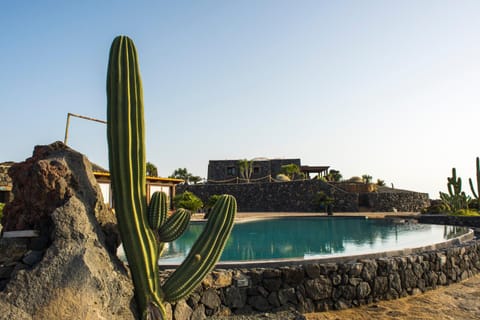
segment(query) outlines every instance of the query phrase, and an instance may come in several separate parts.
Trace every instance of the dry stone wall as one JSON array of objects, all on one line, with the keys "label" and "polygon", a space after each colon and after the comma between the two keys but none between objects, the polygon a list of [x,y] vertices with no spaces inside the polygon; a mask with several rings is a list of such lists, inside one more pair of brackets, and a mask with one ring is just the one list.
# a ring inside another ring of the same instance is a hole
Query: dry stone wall
[{"label": "dry stone wall", "polygon": [[[455,247],[404,256],[359,260],[348,263],[314,263],[296,266],[289,266],[274,268],[265,268],[214,270],[188,299],[182,300],[171,306],[174,319],[203,319],[207,316],[225,316],[233,314],[247,314],[288,310],[294,309],[302,313],[348,308],[378,301],[398,298],[423,292],[466,279],[480,272],[480,241],[471,241]],[[172,271],[166,270],[161,273],[161,277],[167,277]]]},{"label": "dry stone wall", "polygon": [[480,217],[476,216],[457,216],[442,214],[423,214],[417,217],[418,222],[428,224],[452,225],[459,226],[466,226],[478,229],[480,228]]},{"label": "dry stone wall", "polygon": [[187,190],[192,192],[206,202],[211,195],[218,194],[232,194],[237,200],[239,211],[246,212],[323,212],[315,202],[315,197],[318,192],[322,191],[335,199],[333,210],[337,212],[359,212],[359,199],[363,200],[369,211],[378,212],[406,211],[417,212],[429,205],[428,194],[406,191],[399,191],[394,189],[381,192],[361,193],[347,192],[333,185],[317,180],[306,180],[300,181],[261,183],[218,184],[178,185],[176,191],[177,195]]},{"label": "dry stone wall", "polygon": [[428,194],[423,193],[411,192],[404,191],[402,192],[374,192],[365,194],[368,199],[369,205],[373,210],[379,212],[390,212],[396,210],[400,212],[419,212],[424,208],[429,206],[429,201]]}]

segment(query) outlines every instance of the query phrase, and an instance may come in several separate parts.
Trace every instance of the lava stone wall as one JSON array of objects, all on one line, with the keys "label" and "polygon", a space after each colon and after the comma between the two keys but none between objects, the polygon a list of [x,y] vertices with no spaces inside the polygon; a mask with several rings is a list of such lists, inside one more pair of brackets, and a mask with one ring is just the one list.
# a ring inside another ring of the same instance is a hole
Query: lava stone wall
[{"label": "lava stone wall", "polygon": [[410,192],[402,191],[404,192],[396,192],[378,192],[366,193],[365,195],[368,199],[369,205],[373,210],[371,211],[384,212],[390,212],[396,210],[402,212],[417,212],[429,206],[430,202],[428,194],[424,193]]},{"label": "lava stone wall", "polygon": [[453,216],[449,215],[431,214],[423,214],[417,217],[419,223],[431,224],[448,225],[463,226],[467,226],[476,228],[480,228],[480,216]]},{"label": "lava stone wall", "polygon": [[[398,298],[423,292],[466,279],[480,272],[480,241],[471,241],[455,247],[404,256],[361,260],[349,263],[340,263],[310,264],[272,268],[214,270],[189,297],[168,307],[171,311],[174,319],[203,319],[207,316],[215,315],[246,314],[262,312],[273,312],[290,309],[295,309],[303,313],[348,308],[378,301]],[[172,270],[161,271],[161,278],[167,277]]]},{"label": "lava stone wall", "polygon": [[[208,180],[217,181],[229,180],[238,177],[240,178],[240,171],[239,160],[210,160],[208,167]],[[254,160],[252,164],[254,169],[251,178],[253,180],[263,178],[270,176],[274,177],[281,172],[282,165],[295,164],[299,167],[302,165],[300,159],[274,159],[270,160],[266,159],[267,160]],[[232,166],[236,170],[235,174],[227,174],[227,169]]]},{"label": "lava stone wall", "polygon": [[[320,208],[315,205],[315,196],[320,190],[335,198],[333,211],[338,212],[357,212],[359,208],[359,194],[342,190],[332,185],[319,180],[304,180],[302,181],[259,183],[223,184],[178,185],[176,193],[181,193],[187,190],[192,192],[206,202],[211,195],[218,194],[232,194],[237,200],[239,211],[246,212],[319,212]],[[368,210],[374,212],[391,212],[395,210],[406,212],[417,212],[429,205],[428,194],[405,191],[393,190],[389,192],[383,192],[361,193],[360,197],[367,197]]]},{"label": "lava stone wall", "polygon": [[319,208],[315,204],[315,196],[319,191],[323,191],[335,198],[334,211],[343,212],[353,212],[358,211],[358,194],[345,192],[319,180],[306,180],[300,181],[261,183],[223,184],[181,185],[176,186],[176,193],[178,194],[187,190],[192,192],[206,202],[211,195],[218,194],[231,194],[236,198],[238,206],[238,210],[244,212],[319,212]]}]

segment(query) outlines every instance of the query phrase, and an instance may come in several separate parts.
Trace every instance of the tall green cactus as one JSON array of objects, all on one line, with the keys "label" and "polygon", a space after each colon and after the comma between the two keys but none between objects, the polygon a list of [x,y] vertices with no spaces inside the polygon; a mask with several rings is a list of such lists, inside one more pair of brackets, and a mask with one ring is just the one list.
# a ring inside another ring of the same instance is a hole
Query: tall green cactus
[{"label": "tall green cactus", "polygon": [[162,287],[158,275],[158,258],[165,242],[172,241],[183,232],[190,219],[190,213],[180,209],[167,219],[166,195],[160,193],[154,194],[148,207],[146,196],[146,175],[144,127],[143,95],[136,50],[131,39],[123,35],[114,39],[110,51],[107,80],[107,133],[111,176],[116,216],[126,256],[130,267],[135,289],[135,295],[139,310],[143,319],[165,319],[164,301],[173,302],[187,295],[201,282],[203,278],[214,266],[218,260],[230,234],[236,212],[236,201],[232,196],[223,195],[212,210],[216,213],[210,216],[202,233],[184,261]]},{"label": "tall green cactus", "polygon": [[480,160],[478,156],[476,159],[476,171],[477,187],[477,191],[475,191],[475,190],[472,179],[470,177],[469,179],[469,183],[473,196],[477,199],[478,203],[478,207],[476,207],[480,210],[480,167]]},{"label": "tall green cactus", "polygon": [[452,167],[452,177],[447,177],[447,182],[448,194],[440,192],[440,197],[443,203],[453,212],[463,209],[468,208],[469,197],[462,190],[462,181],[460,177],[457,178],[456,169]]},{"label": "tall green cactus", "polygon": [[457,178],[456,173],[456,168],[452,168],[452,177],[448,177],[447,179],[448,183],[447,182],[448,191],[451,197],[452,196],[461,194],[462,185],[462,181],[460,177]]}]

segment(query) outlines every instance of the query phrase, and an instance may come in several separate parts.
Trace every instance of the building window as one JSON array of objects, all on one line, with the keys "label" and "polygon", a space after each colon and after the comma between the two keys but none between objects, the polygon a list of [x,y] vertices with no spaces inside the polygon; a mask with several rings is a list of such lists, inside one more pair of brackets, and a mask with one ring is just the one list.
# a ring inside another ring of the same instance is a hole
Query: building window
[{"label": "building window", "polygon": [[261,168],[259,167],[254,167],[253,170],[253,174],[259,174],[261,170]]},{"label": "building window", "polygon": [[234,167],[227,167],[227,175],[234,176],[236,176],[236,168]]}]

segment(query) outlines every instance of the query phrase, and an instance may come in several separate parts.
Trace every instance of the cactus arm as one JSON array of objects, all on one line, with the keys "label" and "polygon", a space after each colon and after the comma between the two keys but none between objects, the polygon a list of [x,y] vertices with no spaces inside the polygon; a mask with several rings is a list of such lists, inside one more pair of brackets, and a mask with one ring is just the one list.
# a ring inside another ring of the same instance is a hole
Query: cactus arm
[{"label": "cactus arm", "polygon": [[[469,183],[473,196],[477,199],[479,198],[477,193],[476,193],[475,189],[473,185],[473,182],[471,178],[469,178]],[[479,188],[478,190],[480,190]]]},{"label": "cactus arm", "polygon": [[479,202],[479,208],[478,208],[480,211],[480,197],[479,199],[480,193],[480,158],[478,157],[476,157],[476,170],[477,188],[477,192],[475,192],[473,187],[473,183],[471,183],[472,193],[474,194],[475,198],[477,198]]},{"label": "cactus arm", "polygon": [[456,173],[456,168],[452,168],[452,177],[448,177],[447,180],[448,181],[447,185],[450,196],[457,196],[461,194],[462,185],[462,181],[460,177],[458,179]]},{"label": "cactus arm", "polygon": [[480,158],[478,157],[476,157],[476,172],[477,186],[477,190],[476,192],[473,183],[473,181],[470,177],[469,180],[469,184],[473,195],[476,200],[477,200],[478,210],[480,210],[480,166]]},{"label": "cactus arm", "polygon": [[218,260],[230,234],[233,224],[236,211],[236,200],[231,196],[223,194],[213,207],[205,227],[184,261],[170,277],[166,281],[163,286],[166,301],[174,302],[190,293],[200,283],[207,273],[211,271]]},{"label": "cactus arm", "polygon": [[135,296],[140,310],[144,318],[158,318],[157,315],[166,313],[160,301],[162,293],[159,285],[157,260],[158,256],[158,250],[154,234],[147,223],[145,146],[144,148],[143,104],[142,88],[137,59],[136,51],[132,41],[128,37],[120,36],[115,38],[111,46],[107,78],[107,132],[109,155],[109,162],[117,220],[124,248],[131,272],[135,288]]},{"label": "cactus arm", "polygon": [[158,233],[159,241],[164,242],[171,242],[175,240],[182,235],[188,226],[190,221],[191,213],[187,210],[180,208],[175,213],[171,215],[163,225],[158,229]]},{"label": "cactus arm", "polygon": [[165,222],[167,218],[167,195],[163,192],[157,192],[159,191],[153,193],[150,201],[150,205],[148,207],[148,219],[149,225],[152,230],[156,230],[162,226]]}]

